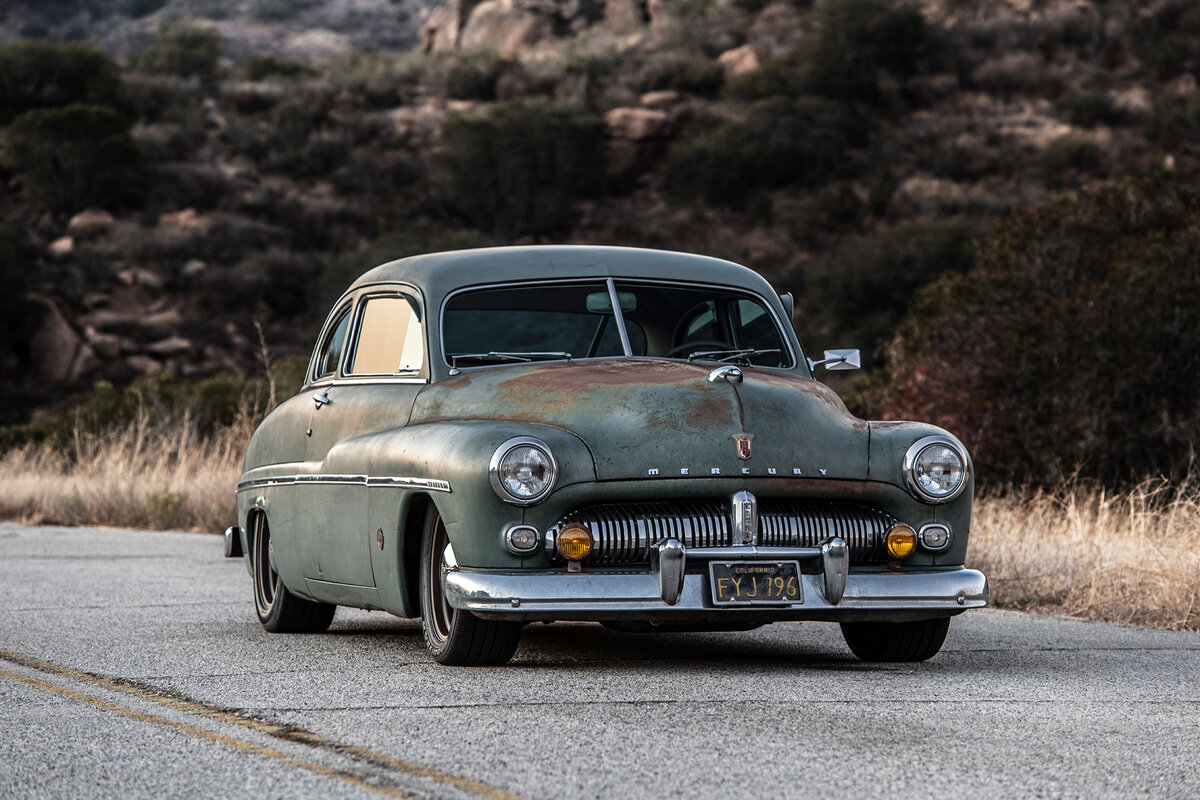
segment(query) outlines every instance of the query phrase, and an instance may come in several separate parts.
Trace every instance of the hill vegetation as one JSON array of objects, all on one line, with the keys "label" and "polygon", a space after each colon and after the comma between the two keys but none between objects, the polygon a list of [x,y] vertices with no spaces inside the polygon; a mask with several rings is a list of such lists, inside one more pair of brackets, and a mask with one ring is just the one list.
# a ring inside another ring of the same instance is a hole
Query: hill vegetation
[{"label": "hill vegetation", "polygon": [[708,253],[747,263],[799,298],[797,324],[809,348],[860,346],[869,368],[860,382],[838,384],[857,412],[930,418],[963,434],[987,480],[1053,483],[1066,474],[1116,484],[1189,471],[1197,432],[1195,203],[1188,189],[1200,171],[1199,18],[1187,2],[944,3],[697,0],[684,3],[512,4],[512,13],[485,24],[495,6],[454,0],[433,13],[416,50],[317,54],[243,53],[218,21],[164,15],[179,2],[142,10],[156,32],[135,49],[46,40],[63,21],[0,48],[0,257],[0,359],[18,389],[0,423],[23,426],[36,411],[42,422],[6,432],[9,443],[48,435],[78,404],[44,410],[103,381],[109,393],[162,381],[262,375],[264,359],[303,355],[327,306],[351,276],[377,262],[427,250],[512,242],[572,241],[656,246]]}]

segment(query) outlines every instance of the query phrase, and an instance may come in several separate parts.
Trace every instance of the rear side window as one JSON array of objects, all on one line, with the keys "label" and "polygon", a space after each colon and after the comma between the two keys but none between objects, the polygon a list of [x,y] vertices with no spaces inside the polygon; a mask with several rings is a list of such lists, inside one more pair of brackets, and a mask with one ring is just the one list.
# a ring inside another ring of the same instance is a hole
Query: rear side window
[{"label": "rear side window", "polygon": [[313,375],[313,380],[320,380],[336,373],[344,347],[350,319],[350,306],[348,305],[339,312],[338,320],[328,334],[319,349],[316,364]]},{"label": "rear side window", "polygon": [[400,295],[368,297],[363,307],[355,347],[347,368],[347,375],[414,373],[423,369],[424,338],[419,317],[410,299]]}]

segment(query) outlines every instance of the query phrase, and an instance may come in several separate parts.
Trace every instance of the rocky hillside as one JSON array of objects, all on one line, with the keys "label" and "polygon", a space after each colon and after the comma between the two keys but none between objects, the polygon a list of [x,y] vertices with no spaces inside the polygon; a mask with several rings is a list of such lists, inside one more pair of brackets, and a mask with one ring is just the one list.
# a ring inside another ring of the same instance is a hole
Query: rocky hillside
[{"label": "rocky hillside", "polygon": [[1137,177],[1166,187],[1193,183],[1200,167],[1200,12],[1183,0],[1089,2],[1085,0],[896,3],[879,0],[451,0],[431,9],[425,0],[127,0],[29,0],[4,5],[0,19],[0,126],[4,126],[0,205],[0,318],[6,329],[0,360],[19,385],[0,422],[15,423],[73,391],[155,375],[256,374],[266,359],[305,352],[329,301],[354,274],[373,263],[425,250],[506,242],[571,241],[651,245],[716,254],[748,263],[800,298],[799,323],[811,346],[860,346],[876,360],[919,286],[974,264],[977,237],[1011,214],[1096,185]]}]

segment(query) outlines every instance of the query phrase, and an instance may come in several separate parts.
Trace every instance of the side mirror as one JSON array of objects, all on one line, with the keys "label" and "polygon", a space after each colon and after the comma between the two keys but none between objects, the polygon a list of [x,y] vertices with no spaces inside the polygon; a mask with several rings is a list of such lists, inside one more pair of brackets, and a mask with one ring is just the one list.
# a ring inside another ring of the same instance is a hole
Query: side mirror
[{"label": "side mirror", "polygon": [[827,370],[832,371],[861,369],[861,357],[859,349],[824,350],[824,359],[815,361],[808,358],[808,363],[812,371],[818,366],[824,365]]}]

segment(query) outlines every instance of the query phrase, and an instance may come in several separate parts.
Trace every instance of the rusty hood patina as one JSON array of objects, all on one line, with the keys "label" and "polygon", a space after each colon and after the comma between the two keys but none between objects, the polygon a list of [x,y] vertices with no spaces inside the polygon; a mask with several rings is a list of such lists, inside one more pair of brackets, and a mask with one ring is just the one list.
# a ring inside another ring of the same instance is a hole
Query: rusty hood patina
[{"label": "rusty hood patina", "polygon": [[[590,449],[599,481],[653,477],[770,475],[863,480],[868,476],[868,424],[850,414],[836,394],[815,380],[787,372],[742,366],[743,382],[707,379],[716,364],[653,359],[615,359],[514,365],[474,371],[431,384],[420,392],[412,409],[411,426],[449,420],[495,420],[553,426],[575,433]],[[746,460],[734,435],[753,435]]]}]

